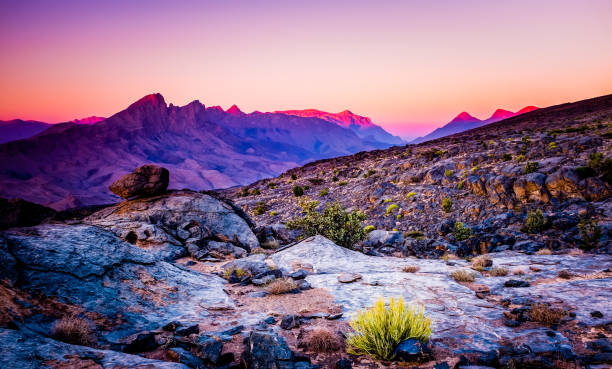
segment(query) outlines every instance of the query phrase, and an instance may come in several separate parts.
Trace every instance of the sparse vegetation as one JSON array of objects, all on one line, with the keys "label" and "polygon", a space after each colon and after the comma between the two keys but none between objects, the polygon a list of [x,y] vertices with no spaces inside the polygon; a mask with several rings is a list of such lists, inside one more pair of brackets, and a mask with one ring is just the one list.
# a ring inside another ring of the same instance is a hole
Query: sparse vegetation
[{"label": "sparse vegetation", "polygon": [[347,181],[341,181],[337,184],[340,186],[343,186],[347,185]]},{"label": "sparse vegetation", "polygon": [[265,286],[265,290],[269,293],[274,295],[278,295],[283,294],[297,290],[297,286],[292,279],[288,278],[280,278],[272,281]]},{"label": "sparse vegetation", "polygon": [[304,340],[304,344],[306,348],[310,351],[318,353],[337,352],[342,348],[342,344],[338,335],[325,328],[315,328],[307,333]]},{"label": "sparse vegetation", "polygon": [[453,205],[453,203],[448,197],[443,199],[441,206],[444,212],[449,213],[450,213],[451,209]]},{"label": "sparse vegetation", "polygon": [[410,273],[415,273],[420,270],[420,267],[415,265],[410,265],[408,266],[404,266],[402,269],[403,272]]},{"label": "sparse vegetation", "polygon": [[558,277],[564,279],[571,279],[572,275],[568,270],[564,269],[560,270],[559,270],[557,274]]},{"label": "sparse vegetation", "polygon": [[93,343],[93,332],[87,320],[74,316],[67,316],[55,321],[51,329],[51,336],[60,341],[76,345],[91,346]]},{"label": "sparse vegetation", "polygon": [[557,146],[556,142],[552,141],[554,142],[550,142],[548,145],[549,150],[553,150],[557,148]]},{"label": "sparse vegetation", "polygon": [[528,313],[530,320],[544,324],[549,325],[556,324],[560,322],[567,314],[565,310],[557,308],[551,308],[548,304],[542,303],[532,305]]},{"label": "sparse vegetation", "polygon": [[450,276],[456,281],[459,282],[473,282],[475,281],[475,277],[474,273],[464,270],[456,270],[452,272],[451,272]]},{"label": "sparse vegetation", "polygon": [[291,175],[290,179],[295,181],[297,178],[296,174],[291,174]]},{"label": "sparse vegetation", "polygon": [[528,162],[525,166],[523,171],[525,175],[526,174],[537,172],[539,165],[537,162]]},{"label": "sparse vegetation", "polygon": [[445,174],[444,172],[445,177],[452,177],[453,175],[453,171],[449,169],[445,170]]},{"label": "sparse vegetation", "polygon": [[321,198],[322,197],[323,197],[328,195],[328,190],[326,189],[322,189],[319,194]]},{"label": "sparse vegetation", "polygon": [[364,226],[364,231],[365,233],[369,233],[374,230],[375,230],[375,227],[373,225],[369,225],[365,227]]},{"label": "sparse vegetation", "polygon": [[509,274],[509,270],[507,268],[501,267],[497,267],[497,266],[490,269],[489,273],[492,276],[498,277],[496,276],[506,276]]},{"label": "sparse vegetation", "polygon": [[523,226],[522,231],[528,233],[538,233],[544,230],[548,226],[548,221],[540,210],[538,210],[529,212],[526,218]]},{"label": "sparse vegetation", "polygon": [[353,331],[347,335],[348,352],[354,354],[365,354],[377,359],[384,359],[388,360],[393,358],[394,352],[399,343],[407,339],[412,338],[427,342],[431,333],[431,320],[424,313],[424,307],[415,305],[406,306],[402,297],[395,299],[391,298],[387,307],[383,298],[377,301],[373,307],[367,310],[358,312],[349,323]]},{"label": "sparse vegetation", "polygon": [[581,238],[581,244],[582,248],[588,250],[596,247],[602,235],[601,229],[598,227],[597,222],[593,219],[588,219],[582,218],[578,226]]},{"label": "sparse vegetation", "polygon": [[292,188],[292,191],[295,197],[299,197],[304,195],[304,189],[300,186],[297,185]]},{"label": "sparse vegetation", "polygon": [[493,262],[489,255],[481,255],[472,259],[472,263],[473,267],[478,268],[485,269],[483,268],[488,267],[492,266]]},{"label": "sparse vegetation", "polygon": [[454,237],[457,241],[463,241],[470,238],[472,236],[472,232],[471,228],[467,227],[464,223],[457,221],[455,224],[452,232]]},{"label": "sparse vegetation", "polygon": [[274,216],[278,215],[278,212],[276,211],[271,211],[270,214],[270,216]]},{"label": "sparse vegetation", "polygon": [[413,197],[414,196],[416,196],[416,193],[414,192],[409,192],[406,196],[407,199],[409,199]]},{"label": "sparse vegetation", "polygon": [[255,215],[260,215],[264,214],[267,210],[267,206],[265,202],[261,201],[257,203],[254,211]]},{"label": "sparse vegetation", "polygon": [[503,155],[502,153],[502,160],[505,161],[510,161],[512,159],[512,155],[508,153],[504,153]]},{"label": "sparse vegetation", "polygon": [[517,162],[521,162],[525,160],[525,155],[523,154],[519,154],[516,159]]},{"label": "sparse vegetation", "polygon": [[319,234],[333,241],[339,245],[348,248],[353,248],[356,243],[365,238],[366,233],[361,222],[366,220],[365,214],[360,211],[347,212],[337,201],[332,204],[328,204],[322,213],[315,211],[318,205],[318,201],[310,201],[306,200],[300,202],[304,216],[290,220],[287,224],[287,228],[301,230],[303,238]]},{"label": "sparse vegetation", "polygon": [[395,210],[396,210],[400,207],[396,204],[392,204],[387,207],[386,212],[387,215],[393,214]]},{"label": "sparse vegetation", "polygon": [[229,268],[224,270],[223,275],[224,279],[228,280],[233,273],[235,272],[235,274],[238,279],[241,279],[249,274],[248,273],[247,271],[241,268]]},{"label": "sparse vegetation", "polygon": [[458,181],[457,188],[458,190],[462,190],[464,186],[464,181],[460,181],[459,183]]}]

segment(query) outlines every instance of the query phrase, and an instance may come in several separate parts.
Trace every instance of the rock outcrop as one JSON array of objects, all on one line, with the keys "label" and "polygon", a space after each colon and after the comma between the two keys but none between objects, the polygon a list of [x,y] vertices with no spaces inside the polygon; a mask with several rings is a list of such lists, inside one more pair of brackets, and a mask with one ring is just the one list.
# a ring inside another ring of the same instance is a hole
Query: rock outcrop
[{"label": "rock outcrop", "polygon": [[125,199],[137,197],[148,197],[163,194],[167,189],[169,182],[169,171],[165,168],[150,164],[136,168],[133,173],[127,174],[111,184],[109,188],[115,194]]}]

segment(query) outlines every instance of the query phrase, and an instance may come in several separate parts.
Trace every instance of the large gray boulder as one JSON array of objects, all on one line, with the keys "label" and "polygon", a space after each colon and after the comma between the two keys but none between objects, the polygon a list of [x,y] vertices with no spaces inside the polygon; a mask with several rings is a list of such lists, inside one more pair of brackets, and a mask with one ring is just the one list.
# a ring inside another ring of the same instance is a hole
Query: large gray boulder
[{"label": "large gray boulder", "polygon": [[188,369],[188,367],[182,364],[149,359],[134,355],[114,351],[93,349],[93,348],[68,344],[36,335],[26,335],[22,332],[8,329],[0,328],[0,368],[36,369],[41,368],[138,368],[165,369]]},{"label": "large gray boulder", "polygon": [[187,254],[187,246],[191,244],[197,248],[203,248],[207,240],[212,240],[231,243],[248,251],[260,245],[251,228],[251,221],[244,213],[240,212],[230,203],[218,199],[210,195],[191,191],[175,191],[156,197],[128,201],[106,208],[91,215],[84,220],[86,223],[103,227],[110,230],[122,239],[147,249],[168,259],[173,259]]},{"label": "large gray boulder", "polygon": [[[3,277],[16,288],[27,294],[35,294],[75,308],[98,317],[97,321],[105,323],[97,328],[98,338],[101,342],[118,343],[129,335],[148,330],[157,329],[171,321],[196,322],[206,321],[210,315],[208,308],[231,308],[234,304],[223,290],[224,282],[220,277],[193,271],[159,260],[146,251],[121,240],[109,231],[94,226],[80,225],[45,225],[6,232],[0,235],[0,260],[9,261],[4,267]],[[23,324],[33,330],[47,335],[54,319],[63,317],[66,312],[55,311],[43,319],[35,316],[23,318]]]},{"label": "large gray boulder", "polygon": [[128,174],[122,177],[110,185],[109,189],[117,195],[125,199],[136,197],[142,197],[159,195],[165,192],[169,183],[169,171],[165,168],[150,164],[135,169],[133,173]]},{"label": "large gray boulder", "polygon": [[516,198],[524,202],[531,201],[546,203],[550,200],[548,192],[545,185],[546,175],[539,172],[536,172],[527,174],[520,177],[513,183],[513,188]]}]

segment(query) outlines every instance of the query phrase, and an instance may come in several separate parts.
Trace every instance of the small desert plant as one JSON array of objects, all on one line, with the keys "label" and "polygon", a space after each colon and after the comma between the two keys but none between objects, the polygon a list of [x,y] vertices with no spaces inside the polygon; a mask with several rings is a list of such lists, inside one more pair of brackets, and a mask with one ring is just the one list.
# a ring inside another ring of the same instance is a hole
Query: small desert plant
[{"label": "small desert plant", "polygon": [[589,177],[594,177],[596,174],[595,170],[593,169],[594,168],[581,166],[576,168],[576,172],[581,180]]},{"label": "small desert plant", "polygon": [[525,220],[522,230],[527,233],[538,233],[542,231],[547,227],[548,223],[547,219],[543,215],[542,211],[537,210],[529,212]]},{"label": "small desert plant", "polygon": [[404,266],[402,269],[403,272],[410,273],[415,273],[420,270],[420,267],[415,265],[410,265],[408,266]]},{"label": "small desert plant", "polygon": [[322,189],[320,192],[320,197],[324,197],[324,196],[328,195],[328,190],[326,189]]},{"label": "small desert plant", "polygon": [[371,225],[367,225],[369,226],[364,227],[364,232],[366,233],[370,233],[371,231],[375,230],[375,226]]},{"label": "small desert plant", "polygon": [[400,207],[396,204],[393,204],[388,207],[387,207],[386,211],[386,215],[394,214],[392,213]]},{"label": "small desert plant", "polygon": [[552,308],[548,305],[544,303],[541,303],[532,305],[528,313],[530,320],[548,325],[555,324],[559,323],[567,314],[565,310],[562,309]]},{"label": "small desert plant", "polygon": [[304,189],[300,186],[297,185],[292,188],[292,191],[295,197],[299,197],[304,195]]},{"label": "small desert plant", "polygon": [[559,270],[557,275],[559,278],[566,279],[571,279],[572,275],[568,270],[562,269],[564,270]]},{"label": "small desert plant", "polygon": [[328,329],[324,328],[314,328],[314,329],[306,333],[303,343],[307,349],[313,352],[319,353],[328,352],[338,352],[342,348],[342,344],[339,337]]},{"label": "small desert plant", "polygon": [[291,229],[302,230],[302,237],[309,237],[319,234],[346,248],[352,248],[358,242],[366,238],[366,233],[361,222],[366,220],[365,214],[360,211],[347,212],[337,201],[332,204],[328,204],[321,214],[315,210],[318,205],[318,201],[301,201],[300,204],[305,215],[300,218],[295,218],[287,222],[287,228]]},{"label": "small desert plant", "polygon": [[92,345],[93,341],[92,337],[93,333],[88,322],[84,319],[73,316],[69,316],[55,321],[51,330],[51,336],[60,341],[73,344],[87,346]]},{"label": "small desert plant", "polygon": [[525,160],[525,155],[521,154],[517,156],[516,160],[517,162],[521,162]]},{"label": "small desert plant", "polygon": [[453,203],[450,199],[449,197],[443,199],[441,206],[444,212],[449,213],[450,213]]},{"label": "small desert plant", "polygon": [[414,196],[416,196],[416,193],[414,192],[409,192],[406,196],[407,199],[409,199],[413,197]]},{"label": "small desert plant", "polygon": [[453,173],[453,171],[449,169],[446,169],[444,175],[447,177],[452,177]]},{"label": "small desert plant", "polygon": [[588,219],[583,218],[578,225],[579,230],[581,238],[582,248],[588,250],[594,248],[597,244],[602,235],[602,233],[595,220],[593,219]]},{"label": "small desert plant", "polygon": [[458,270],[451,272],[451,276],[455,281],[460,282],[474,282],[475,278],[475,277],[474,273],[468,271],[462,270]]},{"label": "small desert plant", "polygon": [[457,241],[463,241],[470,238],[472,236],[472,232],[471,228],[465,226],[465,224],[461,222],[457,221],[458,222],[455,222],[454,228],[452,232],[454,237]]},{"label": "small desert plant", "polygon": [[250,192],[248,188],[244,188],[241,193],[242,198],[243,197],[245,197],[249,196]]},{"label": "small desert plant", "polygon": [[521,141],[524,143],[528,143],[530,142],[530,138],[529,136],[526,136],[522,137]]},{"label": "small desert plant", "polygon": [[556,142],[552,141],[554,142],[550,142],[548,145],[549,150],[553,150],[557,148],[557,146]]},{"label": "small desert plant", "polygon": [[387,198],[387,199],[384,200],[383,203],[387,203],[392,201],[392,200]]},{"label": "small desert plant", "polygon": [[414,238],[423,237],[424,235],[423,233],[419,231],[416,231],[412,230],[414,231],[409,231],[404,233],[404,237],[409,237]]},{"label": "small desert plant", "polygon": [[341,181],[337,184],[340,186],[344,186],[347,185],[348,182],[346,181]]},{"label": "small desert plant", "polygon": [[510,161],[512,159],[512,155],[508,153],[504,153],[503,155],[502,153],[502,160],[505,161]]},{"label": "small desert plant", "polygon": [[528,162],[525,166],[523,171],[525,175],[526,174],[533,173],[537,171],[539,167],[539,164],[536,162]]},{"label": "small desert plant", "polygon": [[471,168],[471,171],[472,173],[477,171],[479,168],[478,166],[475,166]]},{"label": "small desert plant", "polygon": [[291,180],[296,180],[297,178],[296,174],[291,174]]},{"label": "small desert plant", "polygon": [[459,183],[458,181],[457,188],[458,190],[462,190],[464,186],[464,181],[460,181]]},{"label": "small desert plant", "polygon": [[226,280],[230,278],[230,277],[234,272],[235,271],[236,276],[240,279],[241,279],[247,275],[249,273],[247,271],[241,268],[227,268],[229,269],[225,269],[223,273],[223,276]]},{"label": "small desert plant", "polygon": [[334,182],[337,182],[339,180],[337,176],[334,175],[332,178],[333,183]]},{"label": "small desert plant", "polygon": [[491,276],[505,276],[509,274],[509,270],[503,267],[496,267],[498,266],[491,268],[490,272],[489,272]]},{"label": "small desert plant", "polygon": [[412,338],[427,342],[431,333],[431,320],[424,313],[424,307],[415,305],[406,306],[402,297],[398,299],[390,299],[387,307],[383,298],[377,301],[373,307],[367,310],[358,312],[349,323],[353,331],[347,335],[346,341],[348,346],[347,352],[354,354],[365,354],[378,359],[393,359],[395,349],[404,340]]},{"label": "small desert plant", "polygon": [[271,211],[270,214],[270,216],[275,216],[279,213],[276,211]]},{"label": "small desert plant", "polygon": [[291,292],[297,289],[297,285],[291,279],[287,278],[280,278],[274,280],[270,282],[265,286],[265,290],[269,293],[275,295],[285,294],[286,293]]},{"label": "small desert plant", "polygon": [[265,202],[260,202],[262,201],[258,202],[257,201],[256,207],[254,211],[255,215],[260,215],[264,214],[267,210],[267,206]]},{"label": "small desert plant", "polygon": [[473,267],[478,268],[483,268],[492,266],[493,262],[489,255],[481,255],[472,259],[472,263]]}]

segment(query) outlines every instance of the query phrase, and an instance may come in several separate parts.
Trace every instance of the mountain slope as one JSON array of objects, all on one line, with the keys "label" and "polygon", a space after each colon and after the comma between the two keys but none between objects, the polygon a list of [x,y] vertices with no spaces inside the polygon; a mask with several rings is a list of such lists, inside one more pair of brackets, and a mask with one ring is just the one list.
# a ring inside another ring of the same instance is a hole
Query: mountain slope
[{"label": "mountain slope", "polygon": [[217,107],[207,108],[197,100],[183,107],[168,105],[159,93],[144,97],[124,110],[96,124],[81,124],[67,123],[57,124],[29,139],[0,145],[0,197],[21,197],[30,201],[62,208],[78,205],[98,204],[117,200],[108,189],[108,185],[120,176],[145,163],[156,163],[169,169],[172,174],[170,186],[174,188],[212,189],[233,186],[276,175],[288,169],[312,160],[350,154],[379,147],[357,136],[353,131],[321,119],[274,113],[243,113],[235,106],[225,111]]},{"label": "mountain slope", "polygon": [[411,141],[411,143],[419,143],[438,138],[450,135],[468,130],[488,124],[494,123],[506,119],[539,109],[534,106],[528,106],[514,113],[510,111],[502,109],[498,109],[488,118],[484,120],[481,120],[472,116],[466,112],[461,113],[447,124],[434,130],[434,131],[424,136]]},{"label": "mountain slope", "polygon": [[302,117],[312,117],[322,119],[345,128],[349,128],[361,138],[380,148],[390,145],[397,145],[404,144],[403,140],[397,136],[392,135],[379,126],[373,123],[370,118],[354,114],[348,110],[343,111],[339,113],[330,113],[314,109],[307,109],[305,110],[296,110],[276,111],[275,113],[294,115]]},{"label": "mountain slope", "polygon": [[18,119],[7,121],[0,121],[0,144],[7,142],[28,138],[33,136],[45,130],[51,126],[51,124],[37,121],[26,121]]}]

